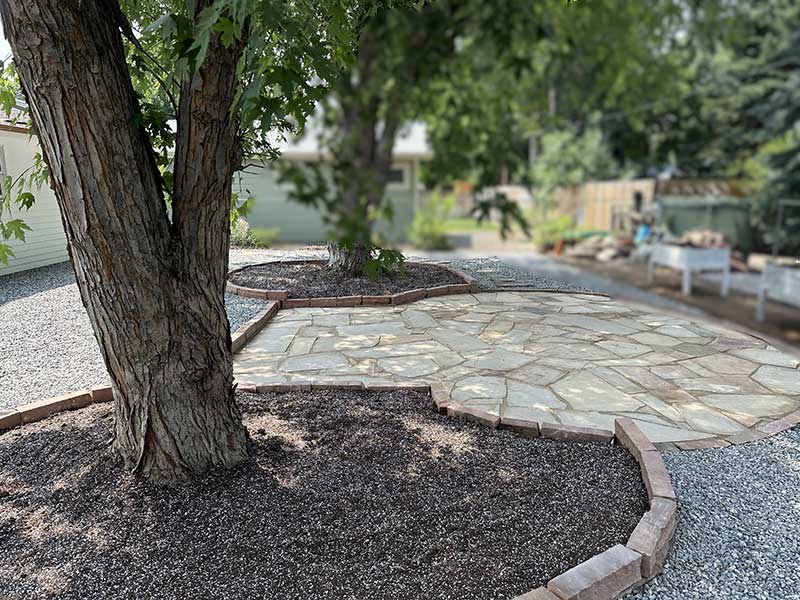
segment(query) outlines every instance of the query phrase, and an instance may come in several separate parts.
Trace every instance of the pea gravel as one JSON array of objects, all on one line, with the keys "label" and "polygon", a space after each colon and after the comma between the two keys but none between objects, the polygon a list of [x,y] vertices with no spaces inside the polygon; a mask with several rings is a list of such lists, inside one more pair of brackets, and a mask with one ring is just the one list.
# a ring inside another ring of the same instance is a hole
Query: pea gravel
[{"label": "pea gravel", "polygon": [[[0,409],[55,396],[72,391],[108,383],[108,376],[75,282],[74,274],[68,262],[0,277]],[[264,307],[262,301],[226,294],[226,306],[233,331]]]},{"label": "pea gravel", "polygon": [[406,264],[404,273],[372,279],[363,274],[354,277],[340,274],[329,269],[323,264],[311,262],[300,264],[271,261],[264,264],[249,266],[231,274],[228,281],[244,287],[269,290],[287,290],[289,298],[310,298],[337,297],[359,295],[385,295],[423,288],[465,283],[464,278],[437,265],[414,263],[410,262]]},{"label": "pea gravel", "polygon": [[4,548],[0,569],[0,596],[23,600],[53,596],[66,599],[162,598],[396,600],[506,600],[539,585],[568,568],[628,538],[648,504],[636,460],[620,446],[555,442],[540,438],[530,439],[437,415],[429,394],[403,390],[381,392],[326,390],[238,396],[252,440],[253,461],[232,471],[215,473],[174,490],[155,489],[113,465],[107,443],[111,419],[107,404],[68,413],[0,435],[0,543]]},{"label": "pea gravel", "polygon": [[800,600],[800,427],[758,442],[718,449],[668,453],[663,456],[680,500],[679,522],[672,552],[663,573],[646,586],[628,596],[628,600]]}]

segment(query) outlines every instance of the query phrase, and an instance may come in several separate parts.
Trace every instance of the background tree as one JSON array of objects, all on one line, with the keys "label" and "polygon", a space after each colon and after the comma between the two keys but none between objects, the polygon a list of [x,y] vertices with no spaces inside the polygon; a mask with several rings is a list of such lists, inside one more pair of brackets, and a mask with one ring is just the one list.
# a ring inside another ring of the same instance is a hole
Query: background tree
[{"label": "background tree", "polygon": [[[674,47],[683,16],[681,0],[632,3],[621,0],[598,0],[584,6],[553,0],[533,3],[516,0],[493,2],[433,0],[420,9],[375,13],[361,32],[357,57],[346,76],[336,81],[324,106],[322,144],[330,158],[331,177],[310,166],[289,165],[285,176],[295,184],[297,199],[323,207],[336,240],[330,246],[330,265],[354,274],[362,272],[376,248],[371,226],[379,216],[390,216],[391,206],[384,202],[394,143],[403,124],[416,119],[426,121],[435,156],[424,170],[428,185],[447,184],[455,178],[470,178],[480,187],[512,179],[529,181],[529,149],[541,136],[568,128],[580,139],[591,124],[589,114],[617,113],[633,124],[641,122],[632,107],[668,96],[681,66]],[[501,200],[493,206],[511,207]],[[598,128],[604,139],[606,128]]]},{"label": "background tree", "polygon": [[[217,466],[231,466],[247,458],[246,435],[234,397],[229,327],[224,302],[228,255],[231,179],[245,152],[268,151],[267,132],[302,121],[320,97],[323,84],[332,77],[334,65],[346,58],[357,21],[369,13],[338,0],[292,2],[213,0],[186,2],[127,2],[121,6],[114,0],[0,0],[0,15],[58,201],[80,292],[112,381],[115,417],[114,444],[127,467],[154,481],[174,481]],[[136,41],[134,31],[146,32]]]}]

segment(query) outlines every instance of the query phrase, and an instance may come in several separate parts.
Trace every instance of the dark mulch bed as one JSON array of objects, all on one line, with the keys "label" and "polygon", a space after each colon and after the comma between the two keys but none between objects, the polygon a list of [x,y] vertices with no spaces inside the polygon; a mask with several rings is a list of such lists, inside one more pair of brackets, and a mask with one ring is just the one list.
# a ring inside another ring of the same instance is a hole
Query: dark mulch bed
[{"label": "dark mulch bed", "polygon": [[239,396],[252,440],[253,461],[229,472],[217,472],[172,490],[153,487],[122,472],[110,457],[111,406],[97,405],[0,434],[0,598],[114,598],[437,599],[507,599],[524,592],[617,543],[624,543],[646,507],[646,495],[635,460],[621,447],[524,438],[439,416],[430,409],[430,395],[413,392],[321,392]]},{"label": "dark mulch bed", "polygon": [[339,272],[327,268],[325,264],[311,262],[300,264],[273,262],[265,264],[249,266],[232,274],[229,279],[232,283],[245,287],[269,290],[287,290],[289,298],[303,298],[336,297],[358,295],[387,295],[416,289],[464,283],[464,279],[442,267],[432,264],[406,263],[404,274],[388,275],[381,276],[374,281],[365,275],[358,277],[346,276]]}]

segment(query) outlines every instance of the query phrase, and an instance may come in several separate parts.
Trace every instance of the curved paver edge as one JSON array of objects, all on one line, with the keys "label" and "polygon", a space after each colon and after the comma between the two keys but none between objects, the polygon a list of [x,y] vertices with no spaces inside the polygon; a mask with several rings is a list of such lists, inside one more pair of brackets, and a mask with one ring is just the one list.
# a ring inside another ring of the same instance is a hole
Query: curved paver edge
[{"label": "curved paver edge", "polygon": [[[394,305],[401,305],[425,298],[456,294],[469,293],[477,291],[477,283],[475,279],[447,265],[410,261],[406,264],[433,264],[461,278],[464,283],[439,286],[428,288],[420,288],[392,294],[382,295],[359,295],[335,297],[309,298],[288,298],[287,290],[269,290],[239,286],[228,281],[226,287],[227,292],[246,297],[279,302],[281,308],[296,308],[317,307],[321,308],[367,306]],[[230,271],[228,276],[251,267],[277,263],[286,264],[324,264],[325,260],[289,260],[285,261],[272,261],[244,266]]]}]

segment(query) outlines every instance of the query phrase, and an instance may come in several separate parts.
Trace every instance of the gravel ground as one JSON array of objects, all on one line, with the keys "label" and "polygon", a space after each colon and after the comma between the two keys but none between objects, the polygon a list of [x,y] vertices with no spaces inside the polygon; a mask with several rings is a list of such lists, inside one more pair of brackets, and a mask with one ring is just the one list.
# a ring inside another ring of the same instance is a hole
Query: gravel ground
[{"label": "gravel ground", "polygon": [[628,600],[800,600],[800,427],[791,431],[762,441],[720,449],[665,454],[664,458],[680,500],[679,523],[673,550],[664,572],[645,587],[628,596]]},{"label": "gravel ground", "polygon": [[437,415],[429,395],[410,391],[367,392],[334,390],[266,395],[239,394],[244,418],[252,437],[252,462],[230,472],[216,473],[172,491],[156,488],[130,477],[110,460],[107,442],[111,422],[110,407],[104,404],[62,415],[0,435],[0,541],[5,551],[0,567],[0,597],[43,598],[50,593],[62,598],[235,598],[419,600],[504,600],[525,592],[578,563],[626,539],[646,509],[647,498],[635,459],[621,447],[604,444],[578,444],[526,438]]},{"label": "gravel ground", "polygon": [[[482,289],[511,288],[515,287],[575,291],[592,291],[579,278],[569,277],[565,280],[559,278],[559,273],[548,267],[539,272],[535,269],[528,269],[515,266],[495,256],[473,256],[465,257],[451,253],[435,253],[418,255],[411,253],[406,256],[411,260],[428,261],[432,260],[444,262],[475,278]],[[307,259],[323,259],[328,256],[324,247],[308,247],[299,249],[286,250],[274,249],[232,249],[230,259],[231,268],[268,261]]]},{"label": "gravel ground", "polygon": [[374,281],[365,275],[354,277],[340,274],[327,269],[325,265],[317,263],[293,264],[271,262],[264,264],[247,267],[232,274],[229,279],[232,283],[245,287],[268,290],[287,290],[289,298],[313,298],[336,297],[359,295],[385,295],[423,288],[465,283],[464,279],[450,271],[434,265],[407,263],[404,275],[379,277]]},{"label": "gravel ground", "polygon": [[[0,324],[2,331],[0,338],[0,409],[54,396],[108,382],[107,373],[77,288],[72,270],[68,262],[52,266],[0,277]],[[263,308],[262,301],[226,294],[226,304],[233,331]]]}]

